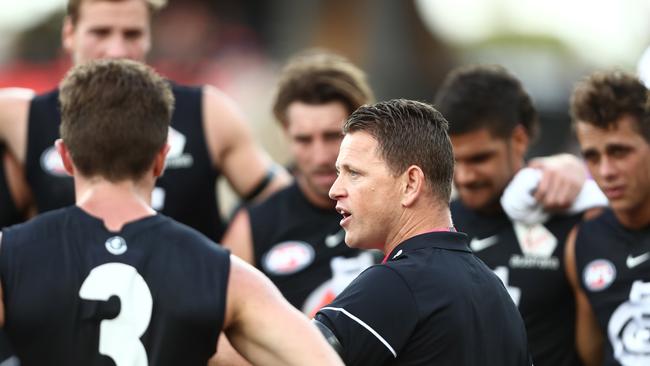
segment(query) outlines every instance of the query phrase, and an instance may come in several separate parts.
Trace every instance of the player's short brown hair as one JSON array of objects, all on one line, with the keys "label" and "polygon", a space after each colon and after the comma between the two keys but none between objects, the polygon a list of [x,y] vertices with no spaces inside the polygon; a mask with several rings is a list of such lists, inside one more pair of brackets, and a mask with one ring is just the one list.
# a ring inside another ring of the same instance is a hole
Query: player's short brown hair
[{"label": "player's short brown hair", "polygon": [[293,57],[283,69],[279,81],[273,107],[273,111],[276,118],[282,125],[287,123],[287,109],[290,104],[297,101],[309,104],[323,104],[336,101],[342,103],[350,114],[360,106],[374,101],[374,95],[368,83],[364,72],[342,56],[322,50],[308,50]]},{"label": "player's short brown hair", "polygon": [[72,68],[61,83],[59,98],[61,110],[61,119],[60,134],[70,153],[76,168],[83,176],[90,177],[99,176],[114,182],[129,179],[137,180],[150,168],[156,155],[165,145],[173,109],[174,99],[169,83],[144,64],[128,60],[97,60]]},{"label": "player's short brown hair", "polygon": [[[87,2],[109,1],[113,2],[126,1],[124,0],[69,0],[67,5],[66,12],[67,16],[72,20],[72,24],[76,24],[79,18],[79,14],[82,3]],[[146,3],[149,9],[151,14],[163,8],[167,4],[167,0],[141,0]]]}]

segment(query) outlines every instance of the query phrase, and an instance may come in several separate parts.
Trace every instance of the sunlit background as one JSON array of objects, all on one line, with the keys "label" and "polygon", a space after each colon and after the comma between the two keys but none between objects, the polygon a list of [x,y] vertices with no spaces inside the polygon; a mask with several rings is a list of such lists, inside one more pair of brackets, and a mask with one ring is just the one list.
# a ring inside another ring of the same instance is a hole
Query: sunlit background
[{"label": "sunlit background", "polygon": [[[575,82],[595,69],[618,68],[634,72],[643,52],[650,44],[650,0],[308,0],[171,0],[166,8],[156,17],[153,25],[154,47],[148,61],[162,73],[180,82],[192,84],[215,84],[239,102],[254,128],[258,138],[278,161],[285,163],[287,154],[283,138],[271,116],[270,103],[279,67],[294,53],[308,47],[321,47],[340,52],[367,71],[371,83],[379,99],[403,97],[431,101],[441,81],[449,70],[458,65],[474,63],[495,63],[504,65],[520,78],[533,97],[541,117],[541,136],[531,150],[531,156],[575,149],[575,144],[569,127],[568,98]],[[66,0],[0,0],[0,87],[20,86],[42,91],[55,87],[70,64],[60,45],[60,31]],[[647,68],[650,75],[650,53]]]}]

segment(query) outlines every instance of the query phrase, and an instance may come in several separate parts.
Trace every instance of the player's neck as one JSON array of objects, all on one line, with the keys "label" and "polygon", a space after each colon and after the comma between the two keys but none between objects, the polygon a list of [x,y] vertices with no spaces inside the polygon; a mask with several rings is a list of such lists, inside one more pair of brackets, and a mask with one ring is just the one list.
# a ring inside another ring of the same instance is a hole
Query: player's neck
[{"label": "player's neck", "polygon": [[155,214],[155,212],[150,206],[151,187],[147,187],[147,185],[142,183],[138,184],[132,181],[125,181],[117,183],[110,182],[100,178],[94,178],[79,182],[75,180],[76,200],[76,204],[89,214],[103,220],[106,227],[109,231],[117,232],[127,223]]},{"label": "player's neck", "polygon": [[316,207],[323,209],[328,210],[328,209],[335,210],[336,205],[336,201],[331,199],[326,195],[320,194],[311,189],[302,177],[298,176],[297,175],[296,180],[299,188],[304,196],[310,203]]},{"label": "player's neck", "polygon": [[650,198],[643,203],[633,209],[627,210],[622,210],[618,211],[614,210],[614,213],[621,225],[629,229],[635,230],[644,228],[650,225]]}]

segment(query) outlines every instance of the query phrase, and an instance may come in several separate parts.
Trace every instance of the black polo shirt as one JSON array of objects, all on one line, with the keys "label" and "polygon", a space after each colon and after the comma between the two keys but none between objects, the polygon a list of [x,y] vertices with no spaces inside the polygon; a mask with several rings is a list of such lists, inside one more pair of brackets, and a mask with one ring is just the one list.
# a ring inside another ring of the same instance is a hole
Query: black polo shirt
[{"label": "black polo shirt", "polygon": [[518,365],[530,365],[524,324],[518,311],[503,285],[493,272],[471,252],[467,245],[468,239],[465,234],[452,232],[432,232],[415,236],[399,244],[387,257],[386,263],[370,267],[356,279],[329,305],[316,314],[316,318],[332,330],[344,347],[342,357],[346,365]]}]

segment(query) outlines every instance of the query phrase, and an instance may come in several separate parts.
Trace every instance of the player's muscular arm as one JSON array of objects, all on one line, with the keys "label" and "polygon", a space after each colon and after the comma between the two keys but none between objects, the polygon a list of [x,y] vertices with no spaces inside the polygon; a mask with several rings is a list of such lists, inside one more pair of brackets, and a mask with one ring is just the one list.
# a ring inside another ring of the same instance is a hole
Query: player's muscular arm
[{"label": "player's muscular arm", "polygon": [[254,265],[254,252],[252,234],[249,215],[246,209],[242,209],[235,215],[222,239],[222,245],[227,248],[235,255],[249,263]]},{"label": "player's muscular arm", "polygon": [[218,343],[217,352],[209,361],[207,366],[251,366],[251,364],[245,359],[233,348],[225,334],[221,333],[219,339]]},{"label": "player's muscular arm", "polygon": [[575,256],[575,244],[577,228],[574,228],[568,236],[565,248],[565,267],[566,275],[573,290],[575,298],[576,308],[576,347],[578,354],[585,366],[594,366],[602,364],[603,350],[603,338],[592,309],[586,295],[579,285],[579,281],[576,267]]},{"label": "player's muscular arm", "polygon": [[250,128],[241,112],[232,100],[215,88],[210,86],[205,86],[203,90],[203,122],[209,151],[213,162],[224,174],[235,191],[242,197],[247,197],[259,187],[270,171],[274,172],[268,185],[267,184],[256,197],[265,197],[272,192],[287,185],[291,179],[288,173],[282,168],[274,164],[267,154],[256,143]]},{"label": "player's muscular arm", "polygon": [[320,334],[299,311],[292,307],[266,277],[252,267],[236,257],[231,255],[231,264],[224,329],[234,348],[254,365],[309,365],[313,366],[326,365],[344,365]]},{"label": "player's muscular arm", "polygon": [[0,141],[5,143],[5,144],[16,158],[20,164],[24,164],[26,155],[27,132],[29,104],[34,95],[32,90],[20,88],[8,88],[4,89],[0,89]]},{"label": "player's muscular arm", "polygon": [[36,208],[34,204],[32,193],[25,179],[23,168],[11,154],[4,152],[0,158],[3,159],[6,179],[11,196],[17,209],[26,218],[34,216],[36,212]]}]

